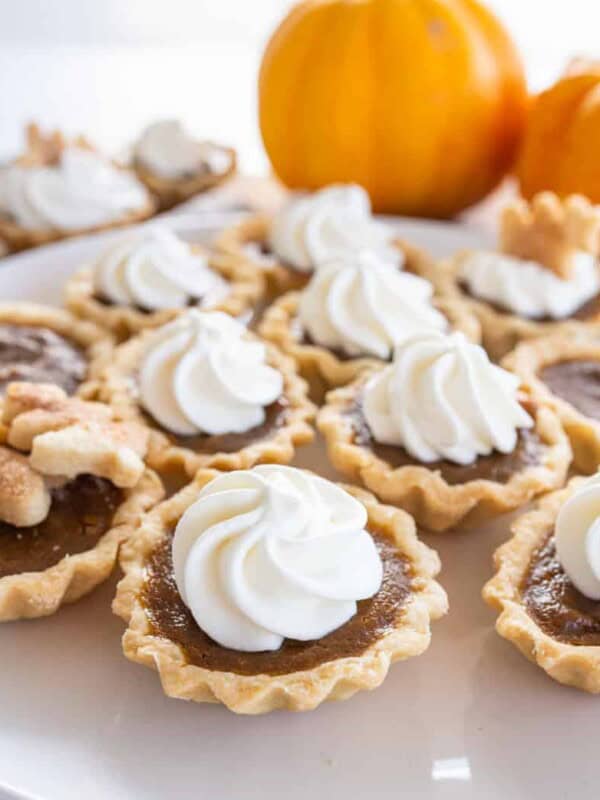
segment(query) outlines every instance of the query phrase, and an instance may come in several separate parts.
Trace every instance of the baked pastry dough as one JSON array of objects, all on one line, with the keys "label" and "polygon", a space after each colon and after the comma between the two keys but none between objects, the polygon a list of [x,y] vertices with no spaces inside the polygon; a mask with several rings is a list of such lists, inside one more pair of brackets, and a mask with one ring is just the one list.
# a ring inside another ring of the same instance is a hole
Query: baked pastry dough
[{"label": "baked pastry dough", "polygon": [[[26,228],[0,214],[0,240],[4,240],[10,251],[14,252],[38,246],[67,238],[133,224],[143,221],[154,214],[157,209],[155,199],[148,193],[147,202],[141,208],[126,213],[119,219],[104,224],[71,231],[62,230],[57,228],[33,229]],[[59,130],[46,135],[42,133],[37,125],[32,124],[27,127],[27,151],[17,159],[16,164],[24,166],[40,166],[52,164],[58,160],[66,146],[70,144]],[[92,151],[96,149],[83,137],[78,137],[73,143],[78,147]]]},{"label": "baked pastry dough", "polygon": [[[600,463],[600,420],[587,415],[566,399],[555,394],[549,386],[544,382],[542,374],[544,369],[566,362],[597,362],[600,373],[600,338],[594,330],[579,329],[566,336],[561,333],[539,338],[522,343],[503,360],[503,365],[519,376],[533,398],[552,407],[558,415],[563,426],[569,437],[573,451],[574,466],[583,473],[593,473]],[[593,379],[590,379],[590,390],[595,389]]]},{"label": "baked pastry dough", "polygon": [[[259,326],[259,332],[266,339],[273,342],[285,353],[294,359],[300,372],[309,380],[322,380],[329,388],[345,385],[367,370],[381,367],[382,361],[373,357],[346,357],[337,352],[305,340],[305,334],[298,320],[300,292],[289,292],[278,299],[266,310]],[[447,287],[436,289],[433,299],[433,306],[447,318],[453,330],[461,331],[472,341],[479,342],[481,333],[477,319]],[[397,245],[403,251],[406,261],[406,271],[428,280],[435,285],[436,265],[421,251],[404,242],[397,241]]]},{"label": "baked pastry dough", "polygon": [[542,405],[532,405],[530,412],[535,420],[535,431],[542,444],[539,462],[525,466],[503,483],[485,479],[475,479],[462,483],[448,483],[440,473],[426,464],[410,463],[396,468],[381,458],[366,444],[357,442],[355,419],[364,387],[370,376],[367,372],[348,386],[330,392],[317,418],[317,427],[325,438],[329,459],[341,473],[363,484],[383,501],[401,506],[414,516],[419,525],[435,531],[444,531],[459,525],[472,525],[494,516],[517,508],[538,494],[561,486],[564,482],[571,459],[571,452],[568,440],[557,417],[551,409]]},{"label": "baked pastry dough", "polygon": [[[577,253],[597,254],[599,250],[600,213],[584,197],[572,196],[562,201],[553,193],[545,192],[534,198],[530,205],[519,198],[504,209],[500,223],[500,244],[502,253],[525,260],[529,259],[544,266],[560,278],[569,280],[574,268],[574,259]],[[573,335],[578,328],[600,321],[600,305],[593,303],[594,307],[585,311],[585,318],[577,313],[563,319],[538,319],[523,317],[478,298],[468,292],[461,284],[463,265],[474,255],[473,251],[460,252],[453,258],[439,264],[432,278],[438,290],[451,298],[466,311],[475,314],[481,325],[483,345],[493,360],[499,360],[513,349],[519,342],[545,335],[555,334],[567,337]]]},{"label": "baked pastry dough", "polygon": [[409,561],[413,580],[410,595],[398,616],[396,625],[359,655],[325,662],[311,669],[276,675],[261,674],[247,675],[208,669],[189,663],[181,646],[168,639],[155,635],[144,602],[146,567],[153,552],[170,533],[185,511],[197,498],[201,488],[218,475],[214,471],[201,470],[190,485],[145,516],[138,530],[121,550],[121,565],[125,575],[118,587],[112,610],[128,624],[123,639],[123,651],[128,658],[158,671],[163,689],[168,696],[199,702],[220,702],[237,713],[258,714],[281,708],[297,711],[313,709],[325,700],[343,700],[362,689],[373,689],[382,683],[392,662],[418,655],[428,647],[430,639],[430,622],[442,616],[447,611],[447,599],[444,591],[434,579],[440,568],[438,556],[418,540],[413,520],[403,511],[378,504],[372,495],[354,487],[344,487],[366,507],[370,525],[384,532],[395,544],[400,554]]},{"label": "baked pastry dough", "polygon": [[[136,523],[140,513],[151,507],[163,497],[162,483],[154,473],[146,469],[142,460],[147,442],[147,431],[134,424],[111,420],[100,409],[99,405],[67,397],[59,388],[51,385],[11,384],[2,410],[6,445],[0,446],[0,509],[1,529],[0,555],[4,547],[11,548],[10,538],[29,540],[38,549],[38,538],[56,531],[62,539],[70,532],[66,529],[71,524],[81,530],[98,528],[98,537],[90,548],[67,551],[42,569],[28,568],[27,553],[22,567],[10,557],[0,580],[0,621],[46,616],[53,613],[64,603],[74,602],[107,578],[114,568],[119,547]],[[55,494],[73,487],[73,498],[82,490],[89,499],[102,482],[77,488],[78,475],[105,477],[119,488],[108,507],[106,523],[99,523],[94,517],[94,509],[83,502],[83,510],[74,507],[65,512],[70,500],[62,500],[64,518],[51,527],[36,528],[52,514]],[[60,542],[47,541],[43,546],[60,553],[64,549]],[[31,454],[27,456],[14,449],[14,443]]]},{"label": "baked pastry dough", "polygon": [[523,585],[533,559],[552,534],[559,510],[581,484],[582,479],[574,478],[566,488],[542,498],[536,508],[518,518],[511,527],[512,538],[496,551],[494,559],[496,574],[483,588],[483,596],[486,602],[500,613],[495,627],[499,634],[513,643],[527,658],[535,663],[556,681],[594,693],[600,693],[600,646],[573,644],[559,640],[543,630],[529,612],[523,597]]},{"label": "baked pastry dough", "polygon": [[247,469],[258,463],[289,463],[295,455],[295,448],[313,440],[314,432],[310,423],[316,411],[307,396],[306,382],[296,373],[292,360],[280,353],[276,347],[267,343],[267,363],[278,370],[283,376],[282,414],[280,422],[269,432],[254,436],[252,428],[247,433],[247,442],[240,448],[231,452],[198,452],[185,444],[185,440],[173,441],[165,430],[145,415],[139,402],[136,375],[152,331],[146,331],[117,348],[113,362],[105,371],[100,392],[101,399],[110,404],[121,418],[149,424],[151,432],[147,458],[148,466],[161,472],[180,469],[191,477],[202,467],[224,470]]},{"label": "baked pastry dough", "polygon": [[[170,321],[185,309],[169,309],[147,312],[132,306],[111,305],[97,299],[95,292],[93,269],[84,268],[72,276],[67,282],[65,288],[65,305],[75,314],[113,332],[118,338],[123,339],[149,328],[155,328]],[[234,317],[252,316],[254,310],[263,298],[266,290],[264,277],[240,261],[234,261],[225,257],[207,253],[208,265],[229,284],[229,291],[213,305],[207,305],[206,309],[223,311]],[[205,252],[205,248],[194,246],[201,252]]]}]

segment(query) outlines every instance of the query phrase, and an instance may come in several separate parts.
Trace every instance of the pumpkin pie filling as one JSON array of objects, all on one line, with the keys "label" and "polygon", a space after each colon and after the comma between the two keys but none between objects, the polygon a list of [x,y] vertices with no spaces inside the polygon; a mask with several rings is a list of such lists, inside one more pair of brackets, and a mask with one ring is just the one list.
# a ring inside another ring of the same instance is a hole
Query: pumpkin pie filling
[{"label": "pumpkin pie filling", "polygon": [[195,452],[208,454],[221,453],[235,453],[255,442],[264,440],[274,435],[277,431],[285,426],[289,413],[289,404],[283,396],[265,408],[265,419],[262,424],[241,433],[230,433],[218,435],[199,434],[195,435],[181,435],[168,431],[155,420],[146,412],[144,414],[154,427],[158,427],[173,445],[187,448]]},{"label": "pumpkin pie filling", "polygon": [[17,527],[0,521],[0,578],[21,573],[42,571],[58,563],[63,557],[84,552],[93,548],[104,534],[111,528],[114,513],[123,500],[123,492],[106,479],[88,475],[83,475],[52,491],[52,502],[49,514],[41,523],[30,527]]},{"label": "pumpkin pie filling", "polygon": [[520,589],[521,595],[529,614],[544,633],[561,642],[572,645],[593,646],[600,646],[600,602],[587,598],[575,588],[564,571],[556,556],[554,540],[554,530],[550,530],[540,547],[534,552]]},{"label": "pumpkin pie filling", "polygon": [[593,419],[600,419],[600,363],[594,360],[577,359],[573,360],[563,361],[545,367],[539,372],[539,377],[555,395],[569,403],[581,413]]},{"label": "pumpkin pie filling", "polygon": [[0,392],[4,392],[10,382],[28,382],[53,383],[71,395],[84,380],[87,372],[87,362],[84,354],[78,346],[49,328],[35,326],[11,324],[1,324],[0,329]]},{"label": "pumpkin pie filling", "polygon": [[[542,443],[538,435],[531,429],[520,429],[517,446],[512,452],[506,454],[496,451],[486,456],[480,456],[471,464],[463,465],[444,460],[427,463],[427,468],[433,471],[439,471],[446,482],[450,485],[457,485],[480,479],[501,483],[507,483],[511,477],[525,469],[540,463],[542,447]],[[354,434],[354,443],[368,449],[393,468],[423,465],[410,456],[404,448],[380,443],[373,438],[364,414],[361,400],[357,399],[348,411]]]},{"label": "pumpkin pie filling", "polygon": [[413,579],[411,565],[385,533],[370,529],[383,564],[383,579],[380,589],[374,597],[358,602],[358,611],[348,622],[321,639],[306,642],[286,639],[277,651],[244,652],[223,647],[210,638],[197,624],[179,594],[173,573],[171,551],[171,536],[162,540],[149,557],[142,601],[151,625],[152,635],[170,640],[181,647],[189,663],[202,668],[245,675],[281,675],[303,670],[309,670],[336,659],[359,656],[395,627],[411,593]]}]

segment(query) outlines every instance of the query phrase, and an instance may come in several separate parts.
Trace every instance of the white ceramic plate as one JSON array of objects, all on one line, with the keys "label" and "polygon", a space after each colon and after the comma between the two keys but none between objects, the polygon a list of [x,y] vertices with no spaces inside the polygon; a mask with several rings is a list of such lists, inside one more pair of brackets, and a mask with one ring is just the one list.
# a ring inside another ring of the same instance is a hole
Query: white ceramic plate
[{"label": "white ceramic plate", "polygon": [[[507,536],[507,519],[484,528],[463,533],[425,537],[440,552],[443,563],[442,581],[450,596],[451,614],[434,626],[432,646],[424,656],[393,666],[382,688],[305,714],[276,713],[260,717],[237,717],[218,706],[189,704],[164,697],[155,673],[122,658],[120,644],[123,624],[109,611],[115,580],[49,619],[0,625],[0,782],[6,786],[6,799],[22,795],[50,800],[245,800],[331,798],[394,800],[399,797],[474,800],[519,800],[598,797],[600,773],[598,754],[598,700],[554,683],[493,632],[494,615],[482,602],[479,591],[491,572],[491,552]],[[0,297],[59,302],[61,283],[81,263],[94,257],[107,235],[48,247],[0,261]],[[469,229],[443,224],[396,220],[401,233],[439,254],[479,243],[480,236]],[[332,476],[319,443],[302,451],[296,463]],[[175,225],[191,234],[204,230],[195,217],[181,215]]]}]

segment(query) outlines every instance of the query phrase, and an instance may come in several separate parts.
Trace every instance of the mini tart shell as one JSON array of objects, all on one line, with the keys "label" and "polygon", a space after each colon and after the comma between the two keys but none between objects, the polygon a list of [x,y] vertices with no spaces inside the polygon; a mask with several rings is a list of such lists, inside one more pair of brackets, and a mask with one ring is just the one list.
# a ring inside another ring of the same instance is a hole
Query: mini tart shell
[{"label": "mini tart shell", "polygon": [[35,618],[52,615],[63,605],[77,601],[107,579],[115,567],[119,548],[137,524],[140,515],[151,508],[162,499],[164,493],[161,481],[153,471],[146,470],[138,483],[133,489],[123,490],[125,499],[114,514],[112,526],[99,540],[94,548],[75,555],[63,557],[58,563],[42,571],[21,573],[0,578],[0,622]]},{"label": "mini tart shell", "polygon": [[518,375],[533,398],[552,407],[559,417],[562,424],[570,439],[575,467],[582,472],[590,474],[596,471],[600,462],[600,422],[583,414],[570,403],[554,394],[541,378],[539,373],[546,367],[566,361],[581,360],[592,360],[600,362],[600,328],[594,331],[590,328],[573,331],[568,337],[561,333],[522,343],[502,361],[502,365]]},{"label": "mini tart shell", "polygon": [[[259,326],[259,332],[266,339],[272,341],[295,360],[299,370],[308,380],[321,379],[330,388],[346,385],[365,371],[380,368],[384,362],[377,358],[369,356],[343,359],[329,349],[317,344],[308,344],[301,341],[303,333],[297,317],[300,299],[300,291],[287,293],[275,301],[265,312]],[[448,320],[453,329],[464,333],[470,341],[480,342],[480,326],[475,316],[449,292],[436,288],[432,303]],[[422,252],[400,241],[399,246],[405,254],[411,273],[428,280],[436,287],[434,280],[435,266]]]},{"label": "mini tart shell", "polygon": [[570,319],[551,321],[537,321],[518,316],[509,312],[499,311],[486,301],[473,298],[461,288],[458,279],[460,265],[471,252],[463,252],[451,260],[439,265],[435,282],[439,290],[454,297],[455,302],[463,306],[464,310],[476,315],[481,327],[482,343],[492,360],[499,361],[522,341],[546,335],[555,334],[570,335],[588,325],[600,322],[600,315],[590,317],[586,322]]},{"label": "mini tart shell", "polygon": [[236,713],[257,714],[279,709],[298,711],[311,710],[326,700],[342,700],[363,689],[374,689],[382,683],[392,662],[418,655],[426,650],[430,641],[430,623],[447,612],[447,596],[435,579],[441,567],[437,554],[418,540],[413,520],[403,511],[379,504],[372,495],[354,487],[343,487],[367,507],[370,522],[390,535],[400,550],[410,561],[413,573],[413,591],[395,627],[359,656],[342,658],[322,664],[312,669],[274,676],[263,674],[248,676],[208,669],[189,664],[181,647],[166,639],[153,635],[150,622],[140,598],[145,582],[147,560],[154,549],[196,498],[201,488],[219,473],[209,470],[201,470],[192,484],[145,516],[140,528],[122,549],[120,560],[125,576],[118,586],[112,610],[128,624],[123,640],[123,651],[128,658],[158,671],[164,692],[167,696],[200,702],[220,702]]},{"label": "mini tart shell", "polygon": [[96,396],[99,378],[114,353],[114,340],[111,334],[91,322],[79,319],[68,311],[50,306],[24,302],[17,303],[0,303],[0,324],[44,327],[51,330],[78,345],[84,350],[88,361],[88,373],[86,379],[78,388],[75,394],[86,399],[92,399]]},{"label": "mini tart shell", "polygon": [[328,393],[325,405],[318,414],[317,427],[324,436],[330,461],[342,473],[363,484],[383,501],[404,507],[416,520],[418,525],[437,532],[445,531],[458,525],[472,525],[517,508],[538,494],[563,486],[571,459],[571,451],[568,440],[557,417],[551,409],[539,405],[535,417],[535,430],[545,446],[541,464],[529,466],[512,476],[508,482],[501,483],[485,479],[472,480],[463,484],[451,485],[440,474],[424,465],[415,464],[393,468],[367,447],[356,443],[350,412],[369,377],[367,373],[350,385]]},{"label": "mini tart shell", "polygon": [[237,263],[245,263],[256,272],[265,276],[270,293],[275,296],[286,292],[302,288],[308,283],[312,271],[303,271],[294,269],[279,261],[273,256],[273,264],[265,264],[253,259],[246,251],[245,247],[250,244],[263,245],[267,243],[271,219],[270,215],[256,214],[245,218],[225,228],[218,234],[213,243],[216,250]]},{"label": "mini tart shell", "polygon": [[535,663],[556,681],[593,693],[600,693],[600,646],[573,645],[556,640],[542,630],[529,614],[521,597],[521,584],[527,573],[533,555],[553,527],[560,509],[581,483],[582,478],[573,478],[565,489],[550,494],[542,499],[535,510],[521,516],[511,525],[512,538],[497,550],[494,557],[496,574],[483,588],[483,599],[500,613],[496,623],[496,629],[499,635],[511,641],[527,658]]},{"label": "mini tart shell", "polygon": [[237,155],[234,149],[219,145],[219,149],[228,152],[231,161],[230,166],[224,173],[200,172],[194,176],[183,178],[168,178],[158,175],[145,167],[139,159],[133,158],[131,167],[139,179],[155,197],[160,210],[167,210],[190,199],[196,195],[217,187],[235,174],[237,169]]},{"label": "mini tart shell", "polygon": [[[75,314],[113,332],[118,338],[126,338],[148,328],[154,328],[166,323],[182,313],[186,309],[168,309],[145,313],[131,306],[113,306],[100,302],[95,296],[93,267],[87,267],[74,274],[68,281],[65,288],[65,304]],[[265,284],[264,277],[255,273],[244,264],[210,253],[200,246],[195,246],[194,249],[207,255],[209,266],[230,284],[229,292],[217,303],[205,308],[222,311],[236,317],[252,313],[255,307],[265,295]]]},{"label": "mini tart shell", "polygon": [[110,404],[120,418],[144,423],[150,427],[150,438],[146,461],[149,466],[161,473],[180,469],[192,478],[200,468],[209,468],[227,471],[249,468],[260,463],[274,463],[287,464],[293,459],[296,447],[310,443],[315,436],[311,423],[315,415],[315,407],[308,398],[306,383],[296,372],[292,361],[267,342],[267,362],[280,371],[284,380],[283,396],[288,404],[286,421],[282,426],[275,429],[272,436],[253,442],[234,452],[199,453],[191,449],[173,444],[163,430],[154,426],[144,415],[138,402],[135,376],[141,361],[148,337],[152,332],[148,331],[130,340],[116,349],[114,361],[105,371],[100,392],[101,399]]}]

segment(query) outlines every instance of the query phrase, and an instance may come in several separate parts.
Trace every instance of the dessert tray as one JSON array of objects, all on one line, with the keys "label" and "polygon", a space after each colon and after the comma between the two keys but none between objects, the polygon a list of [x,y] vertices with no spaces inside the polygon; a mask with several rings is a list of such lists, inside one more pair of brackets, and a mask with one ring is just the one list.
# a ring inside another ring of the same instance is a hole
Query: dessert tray
[{"label": "dessert tray", "polygon": [[[50,618],[5,624],[0,629],[2,668],[0,675],[0,798],[42,798],[46,800],[146,800],[212,798],[223,800],[282,797],[292,800],[308,797],[459,798],[466,800],[564,796],[560,787],[570,786],[573,795],[592,796],[597,776],[597,704],[593,697],[555,683],[494,632],[495,613],[481,600],[481,588],[492,575],[492,553],[507,537],[507,517],[451,536],[423,535],[423,540],[438,551],[443,565],[441,581],[449,596],[451,613],[436,624],[431,646],[422,657],[397,665],[376,693],[360,692],[350,702],[325,704],[310,714],[275,713],[256,717],[235,716],[221,706],[191,704],[164,697],[154,674],[122,658],[120,643],[124,624],[110,611],[117,575],[76,605],[68,606]],[[3,259],[0,270],[0,294],[3,298],[59,304],[62,286],[73,271],[93,258],[117,231],[51,245]],[[485,235],[464,225],[389,218],[400,236],[440,257],[485,243]],[[163,219],[185,238],[204,243],[232,217],[182,212]],[[328,478],[340,478],[328,464],[320,438],[300,451],[292,464],[313,469]]]}]

